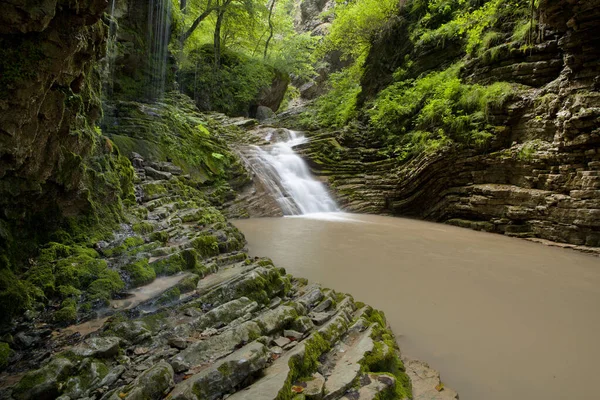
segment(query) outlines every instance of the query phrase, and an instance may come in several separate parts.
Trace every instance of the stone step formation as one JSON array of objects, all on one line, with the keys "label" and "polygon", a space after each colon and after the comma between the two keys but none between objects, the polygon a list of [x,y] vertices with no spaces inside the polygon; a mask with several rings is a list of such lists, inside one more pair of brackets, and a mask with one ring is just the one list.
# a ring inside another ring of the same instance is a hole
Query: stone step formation
[{"label": "stone step formation", "polygon": [[[0,397],[17,400],[44,399],[219,399],[227,397],[236,399],[412,399],[410,376],[401,359],[399,349],[382,313],[356,301],[352,297],[291,276],[265,258],[249,258],[244,251],[244,236],[216,210],[206,202],[179,168],[169,163],[148,163],[135,153],[131,160],[137,172],[136,194],[139,205],[131,209],[133,224],[123,226],[112,242],[97,243],[98,250],[111,269],[119,271],[131,293],[151,292],[146,285],[157,276],[172,276],[161,289],[148,296],[135,296],[111,301],[111,307],[89,314],[86,318],[97,317],[101,323],[90,332],[80,328],[91,322],[49,333],[42,316],[33,316],[26,336],[30,341],[19,354],[14,355]],[[438,381],[427,384],[433,392]]]}]

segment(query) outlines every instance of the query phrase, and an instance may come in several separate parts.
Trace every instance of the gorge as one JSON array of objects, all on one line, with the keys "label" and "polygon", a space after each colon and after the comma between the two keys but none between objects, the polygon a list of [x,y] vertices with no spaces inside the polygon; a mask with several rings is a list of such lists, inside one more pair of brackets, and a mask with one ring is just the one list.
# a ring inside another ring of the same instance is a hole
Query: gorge
[{"label": "gorge", "polygon": [[600,1],[596,0],[357,0],[346,2],[323,0],[0,0],[0,399],[38,399],[458,399],[531,399],[596,398],[594,380],[600,292]]}]

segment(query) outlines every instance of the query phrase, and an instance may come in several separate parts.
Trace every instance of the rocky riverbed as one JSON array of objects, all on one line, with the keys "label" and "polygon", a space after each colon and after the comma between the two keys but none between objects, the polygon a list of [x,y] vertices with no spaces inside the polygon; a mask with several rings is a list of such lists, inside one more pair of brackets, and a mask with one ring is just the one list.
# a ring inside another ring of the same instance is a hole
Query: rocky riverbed
[{"label": "rocky riverbed", "polygon": [[[3,339],[11,342],[8,368],[2,375],[2,398],[21,400],[34,399],[221,399],[321,399],[430,398],[421,393],[430,393],[441,399],[457,397],[450,389],[441,390],[439,376],[424,364],[410,361],[408,371],[401,359],[398,347],[382,313],[350,297],[291,276],[265,258],[249,258],[244,251],[245,241],[242,234],[224,219],[221,213],[207,204],[178,167],[168,163],[148,163],[135,153],[131,159],[137,174],[136,194],[139,204],[131,210],[135,224],[123,225],[113,241],[96,244],[100,259],[129,278],[121,299],[81,317],[78,325],[62,328],[53,322],[57,313],[27,313]],[[168,276],[157,281],[143,295],[144,287],[157,275]]]}]

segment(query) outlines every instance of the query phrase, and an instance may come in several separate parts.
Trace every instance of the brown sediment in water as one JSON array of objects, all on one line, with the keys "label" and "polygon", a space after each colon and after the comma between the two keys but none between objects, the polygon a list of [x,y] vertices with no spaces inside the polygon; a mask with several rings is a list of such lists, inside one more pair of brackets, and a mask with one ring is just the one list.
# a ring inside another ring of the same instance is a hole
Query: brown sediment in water
[{"label": "brown sediment in water", "polygon": [[600,330],[600,258],[571,250],[551,247],[518,239],[433,223],[389,217],[345,214],[339,220],[318,220],[306,218],[271,218],[234,221],[247,237],[251,255],[268,256],[291,273],[339,290],[351,293],[355,298],[385,311],[403,351],[409,355],[426,361],[441,372],[442,378],[449,386],[457,390],[462,400],[538,399],[549,400],[570,398],[582,400],[598,398],[596,379],[600,357],[598,334]]}]

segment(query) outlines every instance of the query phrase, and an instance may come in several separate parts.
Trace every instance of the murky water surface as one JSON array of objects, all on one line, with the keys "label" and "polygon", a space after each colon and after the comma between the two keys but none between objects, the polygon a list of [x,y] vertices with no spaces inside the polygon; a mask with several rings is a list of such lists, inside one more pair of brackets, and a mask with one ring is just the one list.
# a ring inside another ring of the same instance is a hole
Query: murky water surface
[{"label": "murky water surface", "polygon": [[522,240],[443,225],[390,217],[344,214],[324,214],[320,218],[300,217],[239,220],[234,223],[246,234],[251,255],[268,256],[291,273],[344,292],[351,292],[355,298],[385,311],[404,353],[425,360],[441,372],[444,381],[459,392],[461,400],[552,399],[600,399],[597,381],[600,367],[600,258],[565,249],[555,248]]}]

